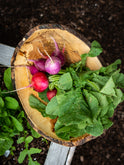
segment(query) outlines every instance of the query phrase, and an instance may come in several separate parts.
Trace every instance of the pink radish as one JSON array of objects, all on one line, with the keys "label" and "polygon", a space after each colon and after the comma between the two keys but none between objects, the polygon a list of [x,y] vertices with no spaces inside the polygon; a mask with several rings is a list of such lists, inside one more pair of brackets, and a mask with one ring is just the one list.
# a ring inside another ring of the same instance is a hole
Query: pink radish
[{"label": "pink radish", "polygon": [[51,57],[50,58],[46,60],[45,65],[45,69],[47,73],[48,71],[48,73],[53,75],[58,73],[60,71],[61,67],[61,62],[59,58],[53,56]]},{"label": "pink radish", "polygon": [[57,90],[55,89],[52,90],[50,91],[51,90],[47,91],[47,96],[48,100],[51,100],[55,95],[56,97]]},{"label": "pink radish", "polygon": [[46,72],[53,75],[58,73],[60,71],[61,67],[61,62],[59,58],[52,56],[53,57],[49,56],[49,55],[46,50],[44,50],[48,57],[48,58],[45,63],[45,68]]}]

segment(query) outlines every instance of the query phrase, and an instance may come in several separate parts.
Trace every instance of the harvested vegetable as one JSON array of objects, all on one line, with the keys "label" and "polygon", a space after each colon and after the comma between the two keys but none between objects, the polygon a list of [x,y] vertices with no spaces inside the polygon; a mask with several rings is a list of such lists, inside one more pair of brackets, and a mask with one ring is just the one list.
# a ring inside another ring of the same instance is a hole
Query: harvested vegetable
[{"label": "harvested vegetable", "polygon": [[[92,41],[91,48],[89,52],[81,55],[81,61],[78,62],[67,67],[55,75],[48,75],[49,83],[49,87],[52,89],[56,88],[57,92],[56,95],[49,101],[47,106],[40,102],[39,104],[44,105],[42,112],[40,108],[40,111],[43,116],[49,117],[52,119],[57,119],[54,128],[56,135],[62,139],[69,140],[74,137],[82,136],[83,134],[87,133],[94,136],[100,136],[104,130],[112,126],[113,122],[109,119],[114,115],[114,110],[120,102],[124,101],[124,95],[120,88],[124,88],[124,74],[119,72],[118,65],[122,62],[119,60],[115,61],[114,63],[106,67],[101,67],[99,70],[93,71],[86,67],[86,57],[94,57],[99,55],[102,51],[101,45],[96,41]],[[35,105],[32,105],[34,97],[33,99],[32,95],[29,100],[30,106],[39,110]],[[41,92],[40,97],[43,96]]]},{"label": "harvested vegetable", "polygon": [[43,72],[47,71],[45,69],[45,64],[46,60],[44,59],[39,59],[37,60],[29,60],[27,61],[32,61],[39,72],[40,71],[45,71]]},{"label": "harvested vegetable", "polygon": [[55,89],[47,91],[47,96],[48,100],[50,100],[55,96],[56,96],[57,91],[58,90]]},{"label": "harvested vegetable", "polygon": [[42,92],[46,89],[48,88],[49,83],[46,75],[42,72],[37,72],[39,73],[34,74],[32,78],[31,85],[34,89],[35,90],[38,92]]},{"label": "harvested vegetable", "polygon": [[46,60],[45,64],[45,68],[46,72],[49,72],[47,73],[54,75],[52,74],[56,74],[60,71],[61,67],[61,62],[58,57],[55,57],[54,56],[50,57],[50,58]]},{"label": "harvested vegetable", "polygon": [[64,47],[62,51],[60,51],[60,50],[57,43],[53,37],[51,37],[54,42],[55,46],[55,50],[52,54],[51,56],[55,56],[59,58],[61,62],[61,66],[64,66],[65,62],[64,49]]},{"label": "harvested vegetable", "polygon": [[37,68],[33,65],[31,66],[27,66],[27,68],[31,71],[29,72],[33,75],[38,72],[39,72]]}]

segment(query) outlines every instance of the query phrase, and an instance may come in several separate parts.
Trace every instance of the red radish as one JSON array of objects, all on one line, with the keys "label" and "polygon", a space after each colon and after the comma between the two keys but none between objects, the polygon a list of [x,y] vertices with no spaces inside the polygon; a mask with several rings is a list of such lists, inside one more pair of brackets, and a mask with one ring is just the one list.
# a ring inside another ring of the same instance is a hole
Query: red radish
[{"label": "red radish", "polygon": [[56,96],[57,90],[55,89],[51,90],[50,92],[50,89],[47,93],[47,97],[49,101],[50,100],[55,96]]},{"label": "red radish", "polygon": [[34,74],[32,78],[31,85],[34,89],[35,90],[38,92],[43,92],[46,88],[47,90],[47,88],[49,84],[47,77],[43,72],[39,72],[35,74]]},{"label": "red radish", "polygon": [[53,75],[58,73],[60,71],[61,67],[61,62],[59,58],[53,56],[51,57],[50,58],[46,60],[45,65],[45,69],[47,73],[48,71],[48,73]]},{"label": "red radish", "polygon": [[61,62],[61,66],[63,66],[65,63],[65,59],[64,52],[65,48],[64,46],[62,52],[60,51],[57,43],[53,37],[51,37],[54,42],[55,46],[55,51],[53,52],[51,56],[55,56],[59,58]]},{"label": "red radish", "polygon": [[0,92],[3,93],[10,93],[18,91],[31,87],[33,87],[34,90],[38,92],[42,92],[46,89],[48,88],[49,82],[47,76],[44,74],[46,73],[40,72],[36,73],[32,76],[31,84],[27,85],[29,86],[23,87],[12,91],[4,92]]}]

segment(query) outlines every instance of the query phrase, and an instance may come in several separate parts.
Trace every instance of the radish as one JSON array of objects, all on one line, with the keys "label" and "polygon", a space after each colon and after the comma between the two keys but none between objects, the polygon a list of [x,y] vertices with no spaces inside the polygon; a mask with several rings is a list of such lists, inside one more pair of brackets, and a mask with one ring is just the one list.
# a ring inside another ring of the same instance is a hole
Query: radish
[{"label": "radish", "polygon": [[47,96],[48,100],[51,100],[55,95],[56,97],[57,90],[55,89],[52,90],[50,91],[51,90],[47,91]]},{"label": "radish", "polygon": [[23,87],[12,91],[4,92],[0,92],[3,93],[10,93],[25,89],[29,87],[33,87],[34,90],[38,92],[42,92],[46,89],[48,88],[49,82],[47,76],[46,77],[45,73],[41,72],[39,72],[35,73],[32,77],[31,84],[27,85],[29,86]]},{"label": "radish", "polygon": [[52,54],[51,56],[55,56],[59,58],[61,62],[61,66],[63,66],[65,63],[65,59],[64,52],[65,48],[64,46],[62,52],[60,51],[57,43],[53,37],[50,38],[54,41],[55,46],[55,50]]},{"label": "radish", "polygon": [[28,61],[29,61],[33,62],[36,68],[40,71],[44,71],[45,73],[45,62],[46,60],[45,59],[33,60],[28,59]]},{"label": "radish", "polygon": [[53,75],[58,73],[60,71],[61,67],[61,62],[59,58],[52,56],[54,57],[50,57],[50,58],[46,60],[45,65],[45,69],[47,73],[48,71],[48,73]]},{"label": "radish", "polygon": [[31,81],[31,85],[34,89],[35,90],[38,92],[42,92],[46,89],[48,88],[49,83],[46,75],[42,72],[37,72],[39,73],[34,74]]},{"label": "radish", "polygon": [[49,55],[46,50],[44,50],[48,57],[48,58],[45,63],[45,68],[46,72],[53,75],[54,74],[56,74],[60,71],[61,67],[61,62],[59,58],[57,57],[51,56],[53,57],[49,56]]},{"label": "radish", "polygon": [[37,68],[33,65],[31,66],[27,66],[27,68],[31,71],[29,72],[33,75],[38,72],[39,72]]}]

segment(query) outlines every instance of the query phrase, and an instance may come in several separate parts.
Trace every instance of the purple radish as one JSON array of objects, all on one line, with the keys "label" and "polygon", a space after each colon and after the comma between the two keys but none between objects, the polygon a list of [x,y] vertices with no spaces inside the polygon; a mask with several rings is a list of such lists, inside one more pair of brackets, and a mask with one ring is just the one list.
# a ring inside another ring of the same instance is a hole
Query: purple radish
[{"label": "purple radish", "polygon": [[57,43],[53,37],[51,37],[54,42],[55,46],[55,50],[52,54],[51,56],[55,56],[59,58],[61,62],[61,66],[63,66],[65,63],[65,58],[64,53],[65,47],[63,47],[62,53],[60,50]]},{"label": "purple radish", "polygon": [[60,71],[61,67],[61,62],[59,58],[54,56],[50,57],[52,56],[49,56],[46,50],[44,50],[49,58],[46,60],[45,64],[45,68],[46,72],[53,75],[58,73]]},{"label": "purple radish", "polygon": [[29,72],[33,75],[38,72],[39,72],[37,68],[33,65],[31,66],[27,66],[27,68],[31,71]]},{"label": "purple radish", "polygon": [[45,61],[47,60],[43,59],[35,60],[29,60],[28,58],[28,61],[32,61],[37,69],[40,71],[44,71],[45,73]]}]

